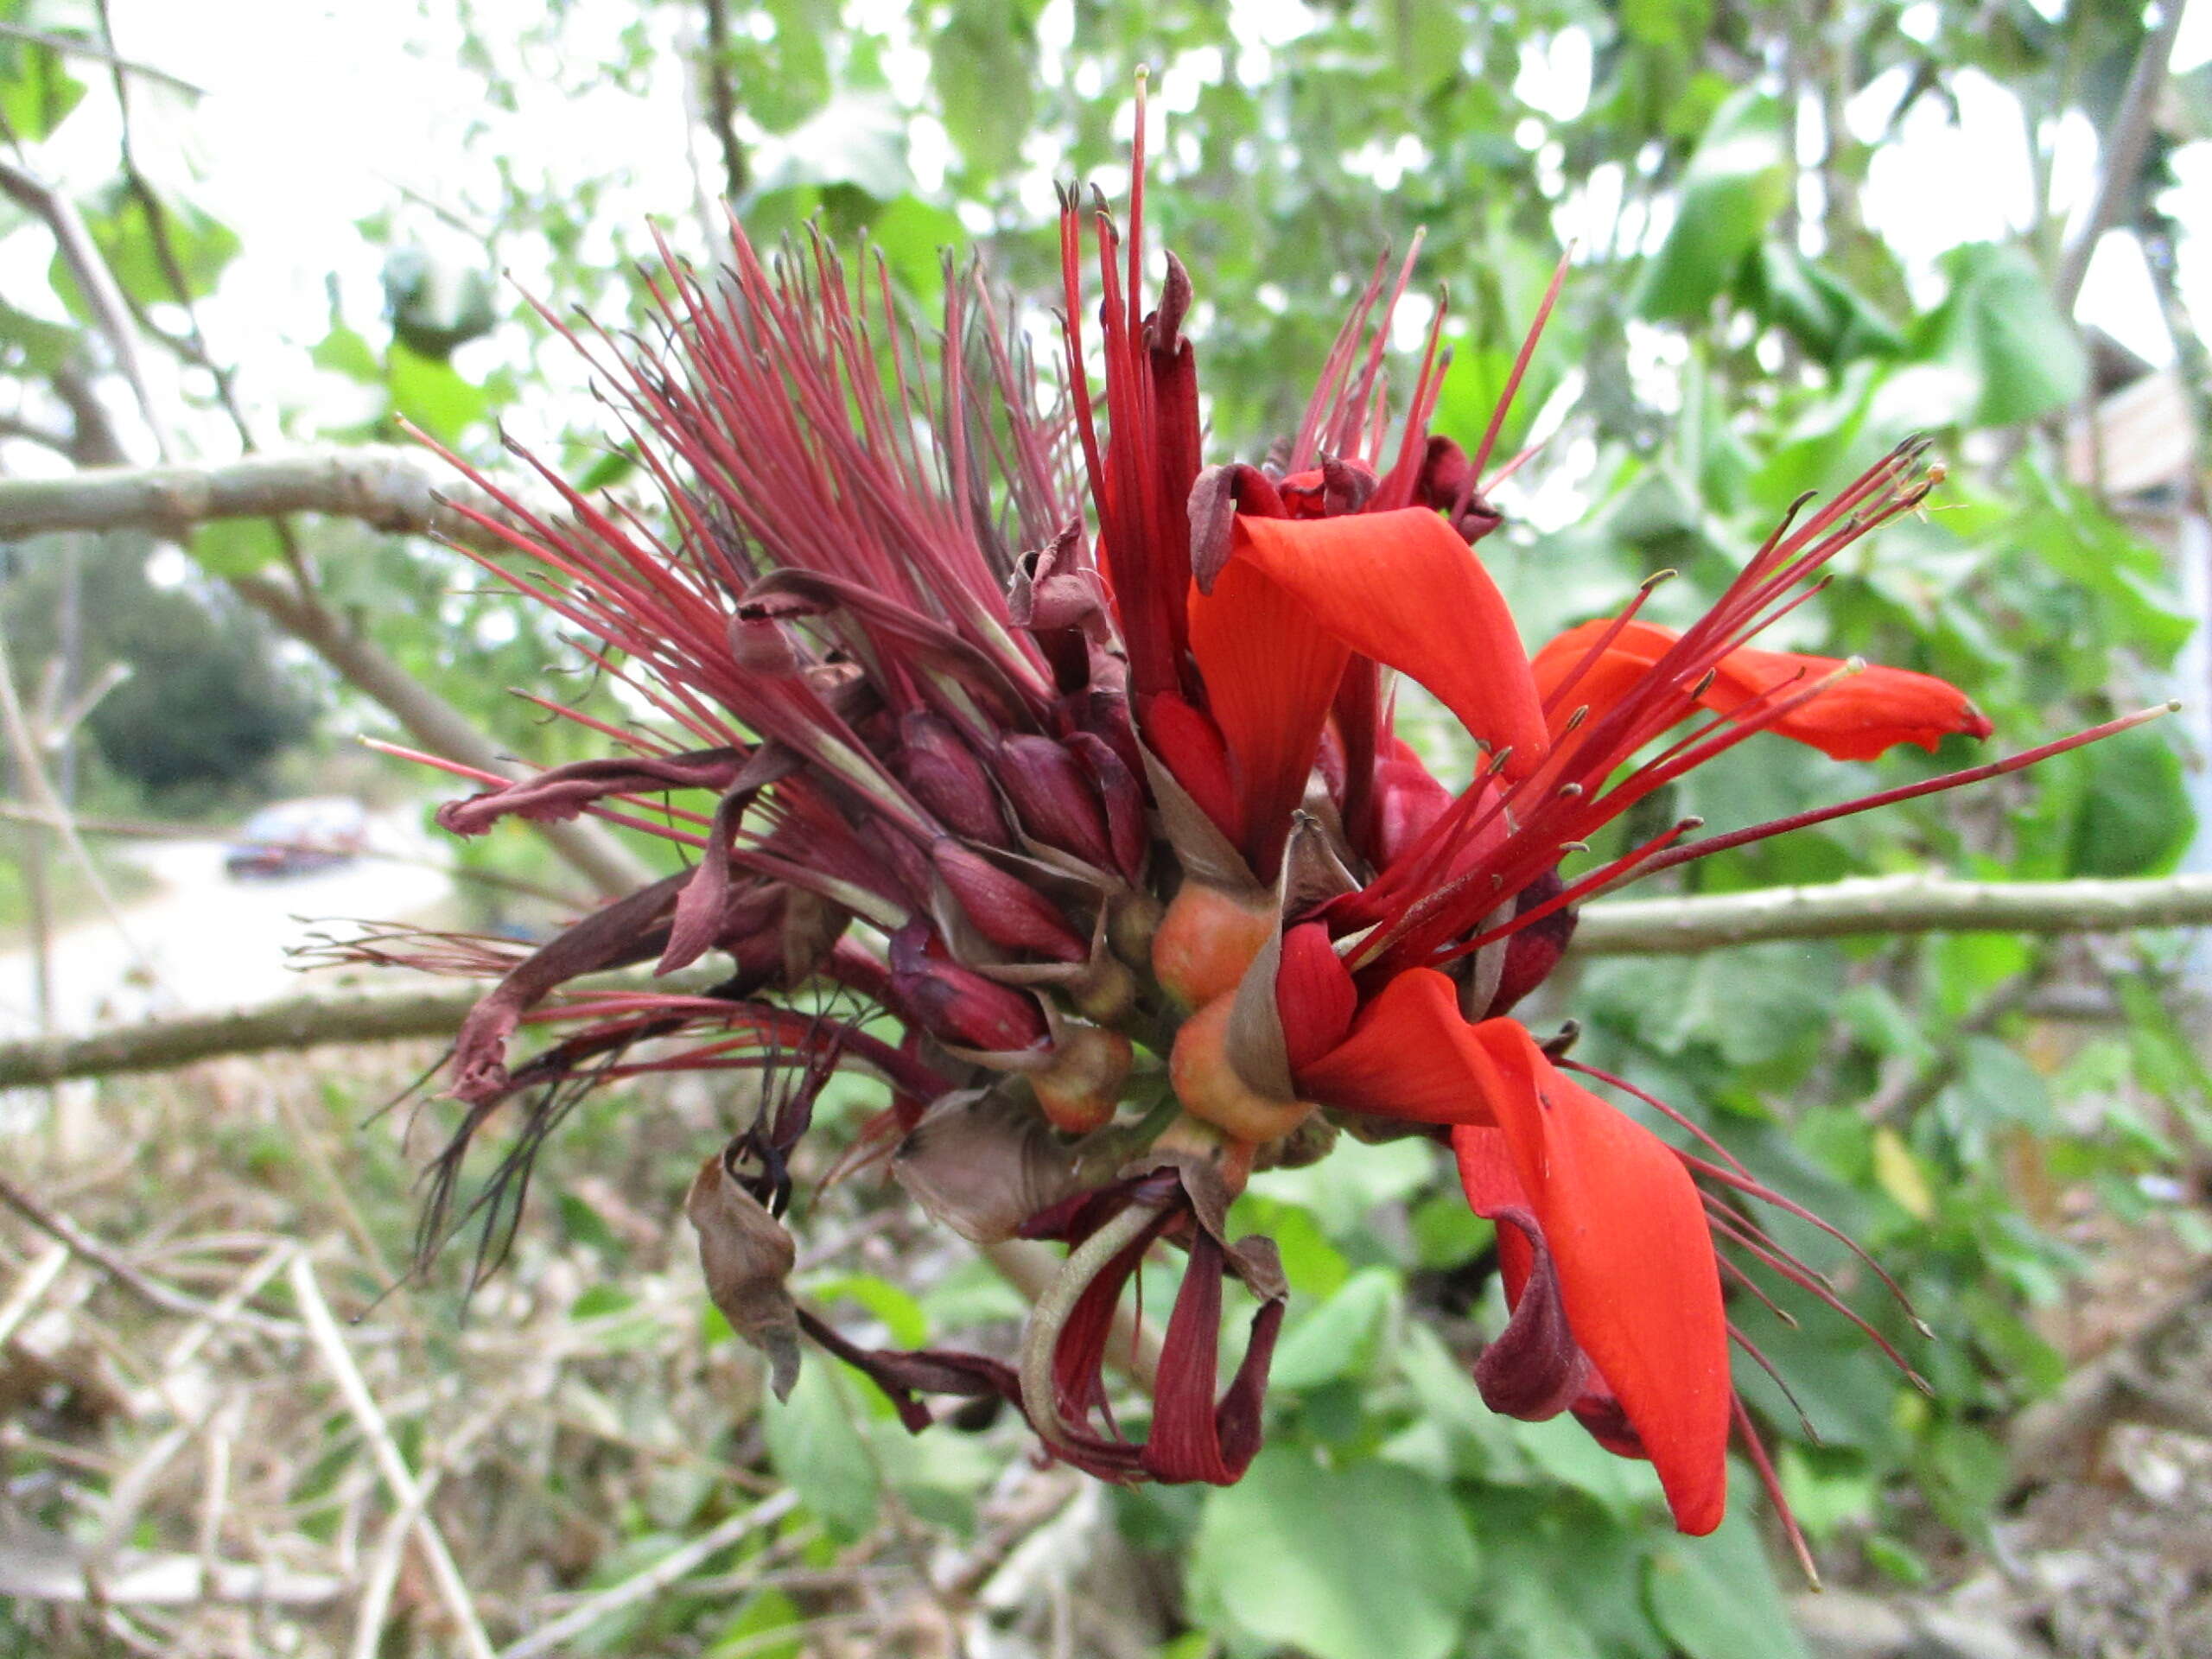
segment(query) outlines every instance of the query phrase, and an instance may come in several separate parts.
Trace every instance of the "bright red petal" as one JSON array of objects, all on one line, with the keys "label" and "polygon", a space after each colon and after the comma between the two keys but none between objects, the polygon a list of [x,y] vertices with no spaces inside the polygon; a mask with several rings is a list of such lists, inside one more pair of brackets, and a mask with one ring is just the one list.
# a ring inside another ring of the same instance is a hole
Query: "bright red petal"
[{"label": "bright red petal", "polygon": [[[1945,735],[1956,732],[1986,739],[1993,729],[1989,721],[1962,692],[1937,677],[1913,671],[1872,664],[1836,683],[1775,723],[1773,729],[1839,760],[1870,760],[1897,743],[1912,743],[1933,753]],[[1723,658],[1713,686],[1702,701],[1717,712],[1726,712],[1772,688],[1808,684],[1843,665],[1836,659],[1743,648]]]},{"label": "bright red petal", "polygon": [[1680,1160],[1658,1137],[1555,1070],[1525,1029],[1511,1020],[1494,1019],[1473,1029],[1502,1087],[1489,1098],[1554,1259],[1574,1338],[1617,1396],[1660,1477],[1680,1529],[1702,1535],[1719,1524],[1726,1504],[1726,1455],[1732,1395],[1726,1325],[1717,1264],[1701,1201]]},{"label": "bright red petal", "polygon": [[1242,562],[1264,573],[1304,603],[1323,627],[1354,651],[1402,671],[1435,694],[1491,750],[1512,748],[1506,772],[1517,778],[1532,769],[1547,746],[1540,702],[1516,630],[1502,595],[1469,546],[1433,511],[1409,508],[1300,521],[1238,517],[1234,556],[1224,575]]},{"label": "bright red petal", "polygon": [[[1297,1072],[1300,1096],[1345,1109],[1427,1122],[1497,1126],[1511,1156],[1511,1180],[1493,1158],[1469,1159],[1497,1147],[1487,1136],[1455,1135],[1472,1201],[1500,1210],[1512,1206],[1516,1182],[1550,1251],[1572,1335],[1611,1389],[1660,1477],[1679,1528],[1700,1535],[1717,1527],[1726,1507],[1726,1456],[1732,1389],[1719,1271],[1701,1201],[1679,1158],[1654,1135],[1555,1070],[1522,1027],[1503,1018],[1470,1027],[1460,1015],[1456,985],[1437,970],[1416,968],[1394,978],[1334,1050]],[[1531,1265],[1526,1256],[1509,1263],[1524,1282]]]},{"label": "bright red petal", "polygon": [[1244,831],[1243,849],[1264,878],[1287,835],[1291,815],[1303,799],[1325,723],[1350,652],[1336,636],[1319,625],[1310,607],[1249,563],[1234,560],[1219,575],[1209,596],[1190,589],[1189,639],[1213,718],[1224,739]]},{"label": "bright red petal", "polygon": [[[1871,760],[1897,743],[1912,742],[1933,752],[1945,735],[1957,731],[1982,739],[1993,728],[1965,694],[1938,678],[1914,671],[1872,665],[1835,683],[1773,723],[1771,729],[1840,760]],[[1601,716],[1649,672],[1679,638],[1674,630],[1632,620],[1625,624],[1550,711],[1554,736],[1577,708],[1587,705],[1593,717]],[[1740,648],[1722,657],[1700,703],[1717,713],[1727,714],[1769,690],[1779,700],[1844,666],[1839,658]],[[1570,630],[1546,645],[1531,665],[1541,696],[1548,702],[1580,666],[1611,622],[1600,619]]]},{"label": "bright red petal", "polygon": [[1490,1103],[1502,1087],[1489,1054],[1461,1015],[1456,983],[1433,969],[1412,969],[1396,976],[1358,1018],[1346,1039],[1319,1059],[1297,1070],[1295,1079],[1300,1096],[1347,1109],[1415,1122],[1450,1124],[1487,1124],[1493,1122]]}]

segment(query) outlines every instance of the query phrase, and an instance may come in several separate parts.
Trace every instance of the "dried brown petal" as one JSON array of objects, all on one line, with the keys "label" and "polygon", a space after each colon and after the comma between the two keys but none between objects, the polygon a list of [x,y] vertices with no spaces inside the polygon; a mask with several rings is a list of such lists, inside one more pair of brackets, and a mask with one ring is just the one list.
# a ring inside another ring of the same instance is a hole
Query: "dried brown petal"
[{"label": "dried brown petal", "polygon": [[686,1200],[686,1212],[699,1234],[701,1263],[710,1297],[739,1336],[763,1353],[769,1362],[771,1388],[779,1400],[789,1398],[800,1363],[798,1315],[785,1282],[795,1262],[795,1246],[790,1233],[729,1173],[724,1153],[707,1158],[695,1178]]},{"label": "dried brown petal", "polygon": [[1032,1217],[1072,1195],[1075,1186],[1074,1161],[1033,1107],[1008,1091],[969,1090],[939,1097],[893,1153],[891,1167],[895,1179],[927,1212],[975,1243],[990,1243],[1010,1238]]}]

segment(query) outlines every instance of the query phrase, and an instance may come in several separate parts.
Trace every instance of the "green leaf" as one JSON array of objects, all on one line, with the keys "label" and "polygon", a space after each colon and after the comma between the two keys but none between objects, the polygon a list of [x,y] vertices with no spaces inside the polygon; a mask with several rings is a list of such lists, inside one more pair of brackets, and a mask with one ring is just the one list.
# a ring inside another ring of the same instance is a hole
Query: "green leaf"
[{"label": "green leaf", "polygon": [[201,524],[192,532],[188,549],[194,561],[211,574],[226,577],[251,574],[282,556],[282,543],[275,526],[266,518],[219,520]]},{"label": "green leaf", "polygon": [[7,38],[0,41],[0,119],[15,142],[34,142],[46,138],[77,105],[85,93],[85,85],[67,73],[61,55],[50,48],[32,42]]},{"label": "green leaf", "polygon": [[381,384],[385,372],[368,341],[359,332],[334,321],[328,333],[309,350],[310,360],[318,367],[335,372],[360,384],[372,385]]},{"label": "green leaf", "polygon": [[1778,943],[1713,951],[1698,959],[1676,998],[1675,1046],[1698,1040],[1713,1043],[1732,1066],[1756,1065],[1776,1058],[1827,1028],[1840,978],[1840,961],[1833,948],[1821,944]]},{"label": "green leaf", "polygon": [[804,1623],[805,1615],[783,1592],[771,1588],[747,1599],[733,1618],[724,1624],[706,1652],[709,1659],[727,1652],[742,1653],[748,1659],[796,1659],[804,1645],[804,1634],[795,1634],[785,1643],[766,1643],[762,1640],[771,1633]]},{"label": "green leaf", "polygon": [[62,366],[77,347],[79,337],[74,329],[40,319],[0,301],[0,344],[13,348],[14,359],[32,374],[49,375]]},{"label": "green leaf", "polygon": [[1792,181],[1782,113],[1774,100],[1745,90],[1731,98],[1717,111],[1684,172],[1675,222],[1642,277],[1636,301],[1636,310],[1646,318],[1693,320],[1729,284],[1769,223],[1787,202]]},{"label": "green leaf", "polygon": [[1645,1568],[1645,1590],[1654,1619],[1688,1659],[1805,1659],[1805,1654],[1745,1504],[1738,1502],[1717,1531],[1703,1539],[1669,1535],[1653,1548]]},{"label": "green leaf", "polygon": [[1458,72],[1466,29],[1452,0],[1396,0],[1376,9],[1376,21],[1408,94],[1416,100],[1425,98]]},{"label": "green leaf", "polygon": [[921,296],[935,296],[942,288],[943,257],[947,251],[958,251],[969,239],[957,217],[910,194],[899,196],[872,218],[868,235],[882,252],[896,279],[908,292]]},{"label": "green leaf", "polygon": [[819,1354],[810,1356],[787,1402],[767,1399],[762,1407],[762,1428],[772,1464],[778,1474],[795,1489],[808,1509],[845,1541],[859,1537],[874,1525],[880,1495],[880,1478],[864,1440],[856,1406],[848,1396],[838,1367]]},{"label": "green leaf", "polygon": [[1441,1659],[1458,1647],[1478,1580],[1478,1550],[1465,1518],[1445,1486],[1403,1466],[1371,1460],[1329,1469],[1295,1446],[1271,1446],[1258,1458],[1241,1484],[1207,1494],[1192,1554],[1189,1592],[1205,1623],[1215,1615],[1258,1643],[1286,1645],[1319,1659]]},{"label": "green leaf", "polygon": [[920,1303],[910,1294],[886,1280],[870,1274],[853,1274],[817,1281],[808,1286],[807,1295],[823,1303],[845,1298],[861,1305],[883,1324],[893,1345],[902,1348],[920,1348],[929,1342],[929,1320]]},{"label": "green leaf", "polygon": [[2179,758],[2164,731],[2154,726],[2125,732],[2079,752],[2078,763],[2090,775],[2075,823],[2069,857],[2070,873],[2079,876],[2121,877],[2158,874],[2170,870],[2189,845],[2196,823]]},{"label": "green leaf", "polygon": [[423,356],[396,340],[387,354],[385,377],[393,410],[442,442],[454,443],[465,429],[488,412],[488,395],[443,361]]},{"label": "green leaf", "polygon": [[[189,204],[152,195],[162,233],[157,238],[144,200],[119,183],[111,186],[86,208],[86,223],[93,241],[122,292],[143,304],[175,303],[180,298],[197,300],[212,293],[222,270],[240,249],[239,238],[231,229]],[[54,285],[79,315],[89,315],[71,276],[57,254],[51,275]]]},{"label": "green leaf", "polygon": [[1834,367],[1859,356],[1891,356],[1902,349],[1903,337],[1866,299],[1825,266],[1778,244],[1767,243],[1747,269],[1745,298],[1762,320],[1789,333],[1808,354]]},{"label": "green leaf", "polygon": [[1938,1096],[1937,1105],[1946,1121],[1964,1130],[1980,1131],[1999,1125],[2016,1125],[2043,1133],[2058,1127],[2046,1081],[2011,1044],[1988,1036],[1969,1035],[1959,1044],[1959,1075]]},{"label": "green leaf", "polygon": [[1614,1522],[1557,1494],[1485,1490],[1470,1508],[1485,1550],[1484,1592],[1479,1599],[1480,1637],[1470,1650],[1486,1659],[1665,1659],[1670,1645],[1654,1625],[1642,1594],[1644,1529]]},{"label": "green leaf", "polygon": [[1032,126],[1034,42],[1026,10],[1007,0],[960,0],[932,44],[931,71],[947,130],[969,168],[990,175],[1011,171],[1020,162],[1021,143]]},{"label": "green leaf", "polygon": [[2008,245],[1971,244],[1954,250],[1942,260],[1952,287],[1944,302],[1924,320],[1913,341],[1913,356],[1964,372],[1972,377],[1979,391],[1964,416],[1972,425],[2000,426],[2031,420],[2078,400],[2088,385],[2088,359],[2075,327],[2058,310],[2041,275],[2025,252]]}]

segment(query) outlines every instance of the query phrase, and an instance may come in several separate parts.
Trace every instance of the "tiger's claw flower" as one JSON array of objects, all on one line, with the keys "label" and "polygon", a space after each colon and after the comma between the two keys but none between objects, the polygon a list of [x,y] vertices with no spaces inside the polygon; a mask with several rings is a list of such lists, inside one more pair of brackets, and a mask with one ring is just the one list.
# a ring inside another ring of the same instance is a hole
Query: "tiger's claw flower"
[{"label": "tiger's claw flower", "polygon": [[[507,1230],[532,1151],[582,1087],[669,1071],[747,1071],[785,1080],[693,1192],[713,1292],[788,1381],[796,1329],[881,1383],[911,1428],[931,1420],[923,1395],[1010,1402],[1055,1455],[1109,1479],[1235,1480],[1259,1446],[1262,1395],[1287,1292],[1270,1245],[1226,1236],[1225,1208],[1251,1167],[1324,1154],[1341,1124],[1448,1141],[1471,1207],[1496,1224],[1510,1319],[1474,1365],[1487,1402],[1526,1418],[1572,1412],[1609,1450],[1650,1459],[1683,1530],[1719,1524],[1732,1423],[1766,1467],[1731,1381],[1726,1286],[1751,1265],[1833,1299],[1751,1219],[1750,1204],[1793,1207],[1726,1160],[1677,1149],[1637,1115],[1667,1107],[1541,1046],[1510,1013],[1561,961],[1583,899],[1639,875],[1807,823],[2020,768],[2139,719],[1815,812],[1694,840],[1689,819],[1608,859],[1578,866],[1592,840],[1655,791],[1739,743],[1773,733],[1849,760],[1991,730],[1961,692],[1926,675],[1756,647],[1759,632],[1815,594],[1836,554],[1923,499],[1936,477],[1908,443],[1815,512],[1794,511],[1705,612],[1676,630],[1638,614],[1657,582],[1529,655],[1476,546],[1503,522],[1484,482],[1504,404],[1471,454],[1429,427],[1442,381],[1441,308],[1395,434],[1385,413],[1384,341],[1413,265],[1379,264],[1330,353],[1281,467],[1205,461],[1188,273],[1173,258],[1147,308],[1139,148],[1128,239],[1108,213],[1063,200],[1064,399],[1055,410],[979,278],[948,282],[942,362],[925,374],[879,260],[855,276],[818,236],[770,263],[734,228],[728,270],[711,283],[664,252],[658,346],[556,323],[592,357],[668,507],[661,527],[594,500],[531,461],[562,505],[544,514],[472,471],[501,512],[455,506],[481,533],[472,556],[589,640],[583,652],[652,711],[626,729],[577,713],[624,753],[490,785],[439,814],[455,834],[588,813],[677,843],[691,867],[594,913],[530,956],[434,941],[425,964],[499,976],[456,1039],[450,1088],[469,1109],[439,1166],[425,1239],[436,1239],[469,1138],[518,1101],[521,1131],[479,1205]],[[868,1139],[927,1213],[970,1238],[1054,1237],[1071,1250],[1012,1363],[993,1355],[865,1350],[787,1298],[782,1217],[820,1083],[834,1070],[874,1077],[888,1097]],[[1149,1255],[1184,1253],[1148,1433],[1132,1440],[1107,1407],[1108,1331]],[[1466,778],[1439,778],[1393,730],[1395,676],[1424,685],[1462,725],[1478,757]],[[582,975],[716,955],[730,975],[706,992],[577,987]],[[1226,1278],[1259,1297],[1243,1359],[1224,1389],[1216,1352]],[[527,1024],[556,1039],[511,1069],[508,1043]],[[364,960],[404,955],[388,931],[361,943]]]}]

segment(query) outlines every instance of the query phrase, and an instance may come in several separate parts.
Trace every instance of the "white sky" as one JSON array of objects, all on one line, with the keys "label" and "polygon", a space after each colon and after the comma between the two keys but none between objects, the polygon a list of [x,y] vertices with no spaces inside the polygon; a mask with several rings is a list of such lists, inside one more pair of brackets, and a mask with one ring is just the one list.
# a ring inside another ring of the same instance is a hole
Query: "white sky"
[{"label": "white sky", "polygon": [[[453,60],[459,44],[398,0],[113,0],[119,48],[208,89],[196,105],[155,95],[140,105],[140,149],[158,178],[189,170],[193,196],[241,232],[246,250],[205,315],[219,356],[239,363],[243,385],[265,408],[327,402],[339,389],[306,365],[303,349],[324,333],[332,280],[357,327],[378,315],[378,254],[353,221],[399,203],[403,188],[455,211],[496,197],[487,164],[462,142],[471,120],[498,121],[503,148],[550,179],[617,171],[624,182],[597,213],[602,222],[680,219],[693,210],[692,130],[674,76],[644,97],[607,84],[579,98],[524,86],[524,108],[512,117],[480,109],[480,81]],[[1948,246],[2001,235],[2028,220],[2031,193],[2018,107],[1999,86],[1971,73],[1959,78],[1956,124],[1925,99],[1874,165],[1864,200],[1869,219],[1916,271],[1919,297],[1932,297],[1931,261]],[[2152,362],[2170,362],[2172,351],[2133,239],[2108,236],[2090,270],[2081,312]],[[1312,26],[1317,14],[1281,0],[1235,0],[1231,14],[1253,41],[1225,66],[1217,54],[1163,66],[1160,105],[1188,107],[1203,80],[1226,72],[1256,79],[1272,68],[1270,48]],[[2181,152],[2183,289],[2200,325],[2212,326],[2212,143]],[[1527,47],[1516,90],[1548,113],[1570,118],[1587,100],[1589,42],[1573,31]],[[65,181],[88,187],[112,172],[115,127],[99,86],[46,150]],[[2078,209],[2094,176],[2095,136],[2081,122],[2058,134],[2054,194],[2060,206]],[[0,292],[37,294],[50,250],[35,230],[0,239]],[[642,9],[613,0],[577,7],[569,27],[580,51],[607,50]],[[2180,73],[2212,58],[2212,0],[2190,0],[2174,67]],[[1384,188],[1427,160],[1417,142],[1363,151],[1358,164]],[[926,184],[947,154],[942,126],[924,116],[909,127],[910,163]],[[887,67],[902,96],[921,96],[927,60],[909,44],[891,53]],[[1618,180],[1588,181],[1561,210],[1563,220],[1604,213]],[[478,0],[483,27],[542,17],[539,0]],[[1039,29],[1048,57],[1071,35],[1071,0],[1050,0]],[[543,290],[523,238],[507,238],[499,250],[523,286]],[[454,237],[420,206],[399,207],[412,234]],[[871,22],[904,27],[897,0],[853,0]],[[1857,124],[1896,92],[1877,86],[1852,113]],[[650,28],[677,28],[674,8],[643,10]]]}]

